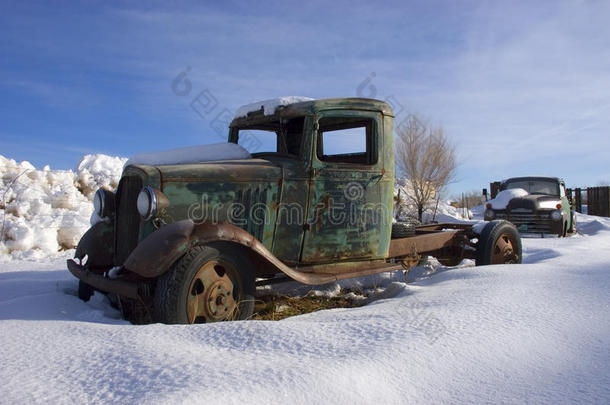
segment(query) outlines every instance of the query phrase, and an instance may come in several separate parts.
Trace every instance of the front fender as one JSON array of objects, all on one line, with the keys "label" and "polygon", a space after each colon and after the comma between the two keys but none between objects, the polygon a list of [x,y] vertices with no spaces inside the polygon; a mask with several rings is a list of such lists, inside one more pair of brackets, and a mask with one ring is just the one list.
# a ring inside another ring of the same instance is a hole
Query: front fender
[{"label": "front fender", "polygon": [[236,243],[246,247],[258,254],[270,265],[297,281],[307,284],[322,284],[334,281],[338,279],[334,274],[308,274],[288,267],[278,259],[258,240],[248,232],[234,225],[226,223],[204,223],[196,225],[192,221],[187,219],[163,226],[138,244],[124,263],[124,267],[128,270],[146,278],[152,278],[157,277],[169,270],[170,266],[187,252],[191,247],[219,241]]},{"label": "front fender", "polygon": [[234,225],[223,223],[218,224],[210,223],[194,224],[192,220],[187,219],[163,226],[139,243],[129,256],[123,265],[126,269],[146,278],[158,277],[167,271],[173,263],[186,253],[191,247],[217,241],[228,241],[241,244],[266,255],[271,255],[256,238],[244,230]]},{"label": "front fender", "polygon": [[140,242],[128,257],[123,265],[126,269],[146,278],[158,277],[167,271],[172,264],[188,251],[190,247],[190,238],[195,225],[192,220],[187,219],[163,226]]},{"label": "front fender", "polygon": [[111,221],[108,222],[102,221],[95,224],[83,235],[78,244],[75,253],[75,258],[81,260],[86,256],[88,257],[87,264],[87,268],[93,269],[98,268],[107,268],[112,267],[114,251],[114,227]]}]

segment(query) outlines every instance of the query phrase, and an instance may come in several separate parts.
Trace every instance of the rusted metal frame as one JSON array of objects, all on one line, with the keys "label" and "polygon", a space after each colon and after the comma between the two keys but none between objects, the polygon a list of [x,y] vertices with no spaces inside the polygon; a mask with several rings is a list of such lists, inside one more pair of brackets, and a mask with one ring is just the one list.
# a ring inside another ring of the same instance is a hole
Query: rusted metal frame
[{"label": "rusted metal frame", "polygon": [[[219,224],[205,223],[195,226],[191,220],[184,220],[161,228],[140,243],[125,262],[125,268],[147,278],[157,277],[165,272],[170,266],[193,246],[206,244],[218,241],[224,241],[237,243],[254,251],[270,264],[296,281],[311,285],[323,284],[342,279],[394,270],[400,267],[394,263],[388,263],[384,260],[335,263],[324,265],[304,266],[300,268],[291,268],[274,256],[262,243],[249,233],[240,228],[228,223]],[[422,235],[390,241],[390,257],[405,257],[415,252],[419,254],[431,252],[450,247],[457,247],[467,239],[463,231],[455,230]]]},{"label": "rusted metal frame", "polygon": [[445,260],[457,258],[461,259],[465,258],[469,258],[474,259],[476,255],[476,248],[465,234],[456,234],[454,243],[447,247],[446,247],[433,251],[424,252],[428,255],[432,256],[440,260]]},{"label": "rusted metal frame", "polygon": [[87,284],[98,290],[110,293],[115,293],[128,298],[138,299],[138,284],[120,280],[107,278],[99,274],[93,273],[70,258],[67,262],[67,266],[69,270],[73,275]]},{"label": "rusted metal frame", "polygon": [[295,267],[296,270],[306,273],[327,274],[339,275],[340,274],[347,274],[367,270],[373,270],[385,268],[390,266],[386,260],[366,260],[364,261],[356,261],[333,263],[324,264],[307,266]]},{"label": "rusted metal frame", "polygon": [[437,223],[439,224],[434,224],[420,225],[416,227],[416,231],[429,231],[434,230],[439,231],[445,229],[451,229],[466,230],[472,228],[472,224],[454,223]]},{"label": "rusted metal frame", "polygon": [[191,238],[191,245],[203,244],[216,241],[226,241],[235,242],[252,249],[280,271],[297,281],[311,285],[325,284],[337,280],[336,276],[331,274],[321,274],[307,273],[288,267],[267,250],[263,244],[247,232],[231,224],[214,224],[204,223],[196,227]]},{"label": "rusted metal frame", "polygon": [[390,244],[389,257],[392,258],[407,256],[415,252],[418,254],[427,253],[454,246],[458,246],[461,241],[463,241],[464,235],[462,231],[456,230],[452,231],[448,231],[423,234],[405,238],[391,240]]},{"label": "rusted metal frame", "polygon": [[167,225],[151,235],[139,244],[129,257],[124,266],[128,270],[147,278],[157,277],[167,270],[171,264],[192,247],[222,241],[237,243],[250,249],[258,254],[278,271],[284,273],[293,279],[302,283],[312,285],[324,284],[341,279],[348,278],[394,270],[400,267],[393,263],[388,263],[381,261],[374,263],[370,261],[335,264],[324,266],[306,266],[299,269],[294,269],[286,265],[265,248],[263,244],[253,236],[242,229],[227,223],[219,224],[205,223],[195,226],[189,219],[172,224]]}]

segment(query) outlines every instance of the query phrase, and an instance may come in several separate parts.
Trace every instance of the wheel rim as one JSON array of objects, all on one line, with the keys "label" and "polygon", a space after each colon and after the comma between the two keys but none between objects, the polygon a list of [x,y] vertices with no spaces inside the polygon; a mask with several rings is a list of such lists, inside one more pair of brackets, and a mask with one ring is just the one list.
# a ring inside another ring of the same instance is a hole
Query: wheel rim
[{"label": "wheel rim", "polygon": [[497,239],[493,249],[492,264],[516,263],[518,258],[514,248],[516,242],[513,237],[513,236],[507,233],[504,233]]},{"label": "wheel rim", "polygon": [[237,304],[234,296],[235,290],[233,282],[229,276],[228,272],[229,268],[227,264],[216,261],[211,261],[201,266],[191,281],[188,292],[187,301],[187,315],[189,323],[199,323],[214,322],[233,318],[237,308]]}]

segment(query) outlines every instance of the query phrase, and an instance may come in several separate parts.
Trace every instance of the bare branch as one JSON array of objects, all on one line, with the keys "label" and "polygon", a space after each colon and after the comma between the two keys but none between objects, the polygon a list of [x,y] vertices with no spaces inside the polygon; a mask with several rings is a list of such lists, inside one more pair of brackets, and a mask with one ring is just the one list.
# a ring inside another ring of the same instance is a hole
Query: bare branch
[{"label": "bare branch", "polygon": [[432,128],[413,115],[412,118],[403,123],[397,130],[396,137],[396,162],[399,173],[409,178],[414,192],[408,197],[418,209],[418,214],[420,221],[426,205],[433,200],[438,193],[454,180],[456,168],[455,148],[446,137],[442,128]]}]

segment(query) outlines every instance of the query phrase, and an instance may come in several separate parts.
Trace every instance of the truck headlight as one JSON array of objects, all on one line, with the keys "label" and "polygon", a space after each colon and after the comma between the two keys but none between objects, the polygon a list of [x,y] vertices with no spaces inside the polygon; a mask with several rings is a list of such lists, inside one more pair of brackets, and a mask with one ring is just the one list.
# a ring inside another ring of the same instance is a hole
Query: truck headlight
[{"label": "truck headlight", "polygon": [[561,220],[563,215],[563,213],[561,210],[557,209],[551,212],[551,216],[552,220],[557,221]]},{"label": "truck headlight", "polygon": [[149,186],[145,186],[138,195],[137,202],[137,209],[143,219],[148,220],[155,216],[161,210],[169,206],[169,201],[165,195],[160,191]]},{"label": "truck headlight", "polygon": [[105,218],[114,215],[115,209],[115,193],[110,191],[99,188],[96,192],[93,199],[94,210],[100,218]]},{"label": "truck headlight", "polygon": [[485,210],[484,215],[484,219],[488,221],[490,221],[494,219],[495,217],[495,213],[491,208],[490,210],[489,208]]}]

